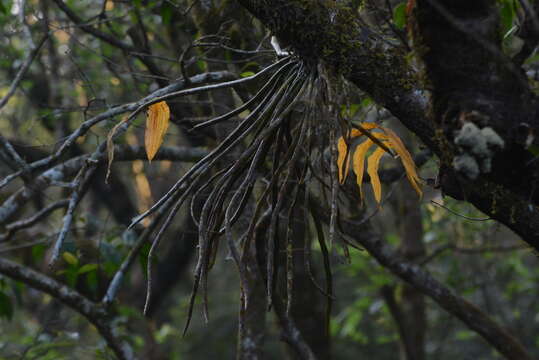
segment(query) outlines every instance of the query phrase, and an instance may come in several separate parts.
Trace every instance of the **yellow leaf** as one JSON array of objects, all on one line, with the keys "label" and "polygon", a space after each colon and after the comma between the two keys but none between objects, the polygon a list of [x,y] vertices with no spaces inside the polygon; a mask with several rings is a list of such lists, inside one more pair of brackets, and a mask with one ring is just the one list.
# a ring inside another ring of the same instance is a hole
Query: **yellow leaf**
[{"label": "yellow leaf", "polygon": [[[358,126],[364,130],[368,130],[380,128],[380,126],[375,123],[371,122],[363,122],[358,125]],[[355,129],[353,129],[359,132],[360,132],[359,130]]]},{"label": "yellow leaf", "polygon": [[145,137],[145,144],[148,160],[152,160],[162,144],[164,136],[168,128],[170,116],[170,110],[166,102],[164,101],[149,106],[147,114]]},{"label": "yellow leaf", "polygon": [[381,198],[381,184],[380,179],[378,175],[378,170],[381,157],[385,154],[385,150],[379,147],[368,157],[368,166],[367,171],[370,177],[371,183],[374,193],[375,200],[380,204]]},{"label": "yellow leaf", "polygon": [[[420,188],[421,181],[419,177],[412,157],[397,134],[390,129],[384,128],[374,123],[360,123],[358,129],[352,129],[348,132],[347,137],[349,139],[365,136],[367,137],[366,141],[357,146],[352,158],[352,163],[353,169],[356,174],[356,180],[359,188],[362,201],[364,197],[362,184],[363,180],[366,154],[373,145],[376,145],[376,149],[368,159],[368,166],[367,171],[370,176],[375,198],[380,205],[381,197],[381,183],[378,174],[378,170],[381,157],[386,152],[395,157],[395,152],[400,158],[409,181],[421,198],[422,192]],[[340,183],[343,183],[349,171],[348,146],[342,136],[338,143],[338,150],[339,154],[338,158],[339,178]],[[367,130],[379,129],[383,132],[371,132]]]},{"label": "yellow leaf", "polygon": [[62,255],[63,259],[69,264],[72,265],[76,265],[78,264],[78,260],[76,256],[69,252],[64,252]]},{"label": "yellow leaf", "polygon": [[[340,137],[338,141],[338,158],[337,163],[338,169],[339,183],[343,184],[349,172],[349,154],[348,147],[344,138],[345,137]],[[349,131],[347,137],[349,139],[351,139],[362,136],[364,135],[362,131],[354,128]],[[372,123],[361,123],[360,126],[364,131],[372,129],[379,128],[378,124]]]},{"label": "yellow leaf", "polygon": [[362,185],[364,172],[364,162],[365,156],[368,150],[374,143],[368,138],[366,141],[358,145],[354,153],[352,162],[353,164],[353,169],[356,175],[356,179],[358,186],[360,190],[360,196],[362,202],[363,200],[363,189]]},{"label": "yellow leaf", "polygon": [[340,137],[337,144],[338,152],[338,157],[337,161],[338,171],[339,183],[343,184],[348,174],[349,169],[348,152],[348,148],[346,143],[343,137]]},{"label": "yellow leaf", "polygon": [[422,191],[419,185],[421,181],[417,173],[415,164],[412,157],[396,133],[390,129],[384,128],[385,133],[386,133],[392,148],[397,152],[405,169],[407,177],[410,183],[421,198],[422,196]]}]

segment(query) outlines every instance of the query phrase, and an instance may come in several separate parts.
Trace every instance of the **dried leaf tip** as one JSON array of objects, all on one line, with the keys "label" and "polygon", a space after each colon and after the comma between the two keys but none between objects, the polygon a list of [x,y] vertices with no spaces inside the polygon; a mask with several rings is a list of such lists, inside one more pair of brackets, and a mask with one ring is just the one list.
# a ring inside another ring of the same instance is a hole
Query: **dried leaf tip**
[{"label": "dried leaf tip", "polygon": [[165,100],[148,106],[145,135],[145,144],[146,152],[149,162],[153,159],[162,144],[165,135],[169,125],[170,115],[170,110]]}]

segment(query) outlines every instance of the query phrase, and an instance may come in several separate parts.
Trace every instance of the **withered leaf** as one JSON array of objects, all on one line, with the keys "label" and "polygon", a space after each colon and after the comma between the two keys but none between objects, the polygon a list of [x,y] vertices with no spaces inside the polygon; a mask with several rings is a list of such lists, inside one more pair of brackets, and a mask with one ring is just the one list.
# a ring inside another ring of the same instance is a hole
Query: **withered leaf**
[{"label": "withered leaf", "polygon": [[378,204],[380,204],[381,198],[381,191],[382,191],[380,179],[378,174],[378,170],[381,157],[386,153],[382,148],[377,148],[373,153],[373,154],[369,156],[368,161],[368,166],[367,171],[370,177],[370,181],[373,189],[375,199]]},{"label": "withered leaf", "polygon": [[[368,157],[368,166],[367,171],[371,179],[371,184],[373,188],[375,200],[380,204],[381,198],[381,183],[378,174],[379,165],[382,155],[386,152],[393,156],[395,151],[399,157],[405,169],[406,174],[409,181],[421,198],[422,192],[420,187],[421,181],[419,177],[412,157],[396,133],[390,129],[382,127],[373,123],[361,123],[359,129],[353,129],[348,132],[347,139],[357,138],[365,135],[367,138],[364,142],[358,145],[352,157],[352,165],[360,192],[361,199],[363,200],[363,189],[362,185],[364,173],[364,164],[368,151],[373,145],[377,146],[376,150]],[[339,172],[339,182],[344,183],[349,171],[349,151],[347,143],[342,136],[338,141],[338,155],[337,164]],[[371,132],[366,130],[375,130],[375,128],[383,132]]]},{"label": "withered leaf", "polygon": [[163,101],[149,106],[147,114],[145,137],[145,143],[146,153],[149,161],[152,160],[162,144],[165,135],[169,125],[170,114],[170,110],[166,102]]}]

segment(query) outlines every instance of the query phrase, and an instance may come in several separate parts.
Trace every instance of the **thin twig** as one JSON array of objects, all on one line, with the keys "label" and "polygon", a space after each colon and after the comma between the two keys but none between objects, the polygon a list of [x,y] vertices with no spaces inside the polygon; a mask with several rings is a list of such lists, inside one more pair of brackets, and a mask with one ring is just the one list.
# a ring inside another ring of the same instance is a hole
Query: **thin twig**
[{"label": "thin twig", "polygon": [[[87,133],[92,127],[101,122],[124,113],[132,111],[151,101],[151,100],[169,93],[184,89],[186,85],[185,81],[181,80],[166,87],[157,90],[140,100],[136,102],[129,103],[114,107],[98,115],[83,122],[76,130],[71,133],[54,154],[29,164],[27,168],[16,172],[5,177],[0,183],[0,189],[16,178],[31,171],[39,171],[49,167],[57,163],[64,154],[75,144],[77,139]],[[214,72],[206,73],[194,76],[190,80],[191,84],[201,84],[225,81],[235,77],[232,73],[224,71]]]},{"label": "thin twig", "polygon": [[450,212],[451,213],[467,220],[474,221],[480,221],[478,222],[493,220],[493,219],[489,217],[487,218],[478,218],[470,217],[460,214],[444,205],[433,200],[431,200],[431,204],[432,203]]},{"label": "thin twig", "polygon": [[51,214],[54,210],[66,207],[69,203],[69,199],[64,199],[56,202],[42,209],[30,217],[18,221],[10,224],[6,225],[7,232],[1,235],[0,236],[0,242],[4,241],[8,241],[16,232],[22,229],[30,227]]},{"label": "thin twig", "polygon": [[9,100],[15,92],[20,82],[23,78],[33,62],[38,54],[45,43],[49,39],[49,35],[47,32],[43,37],[38,43],[37,45],[29,54],[19,70],[16,75],[15,78],[11,84],[9,89],[5,96],[0,100],[0,110],[7,104]]}]

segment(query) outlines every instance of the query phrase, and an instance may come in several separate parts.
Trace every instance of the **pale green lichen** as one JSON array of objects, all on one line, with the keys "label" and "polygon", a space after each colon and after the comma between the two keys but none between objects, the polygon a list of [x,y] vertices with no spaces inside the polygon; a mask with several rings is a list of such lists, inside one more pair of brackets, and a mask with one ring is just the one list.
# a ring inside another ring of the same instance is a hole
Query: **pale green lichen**
[{"label": "pale green lichen", "polygon": [[489,173],[492,168],[492,159],[497,151],[503,149],[504,145],[504,140],[490,127],[480,128],[472,122],[466,122],[455,137],[454,141],[461,151],[461,154],[455,157],[453,161],[453,165],[455,169],[466,176],[471,179],[476,179],[480,173]]},{"label": "pale green lichen", "polygon": [[480,172],[479,166],[475,158],[466,153],[455,157],[453,161],[453,166],[457,171],[471,179],[475,179],[479,176]]}]

